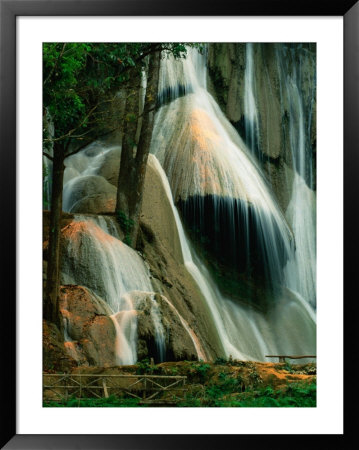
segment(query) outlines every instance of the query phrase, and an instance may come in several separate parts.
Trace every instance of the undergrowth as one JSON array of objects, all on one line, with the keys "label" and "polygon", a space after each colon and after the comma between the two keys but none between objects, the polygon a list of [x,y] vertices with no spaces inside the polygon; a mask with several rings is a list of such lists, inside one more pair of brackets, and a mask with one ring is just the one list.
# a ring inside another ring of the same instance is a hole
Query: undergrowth
[{"label": "undergrowth", "polygon": [[[106,398],[85,398],[83,399],[71,398],[65,401],[48,401],[43,403],[43,407],[135,407],[139,406],[140,400],[135,398],[127,398],[125,397],[121,398],[113,395]],[[145,404],[140,406],[146,406]]]},{"label": "undergrowth", "polygon": [[200,398],[189,395],[184,401],[179,403],[178,406],[185,407],[286,407],[316,407],[316,383],[293,383],[289,384],[284,388],[276,390],[269,386],[261,388],[252,389],[248,389],[240,393],[241,385],[240,380],[232,379],[232,381],[214,385],[207,387],[204,394]]},{"label": "undergrowth", "polygon": [[[196,393],[189,392],[183,401],[179,401],[176,406],[181,407],[316,407],[316,383],[290,383],[284,388],[276,390],[269,386],[257,389],[248,389],[242,392],[243,387],[241,377],[235,378],[228,377],[221,375],[218,383],[209,385],[204,389]],[[110,396],[109,398],[91,398],[81,399],[71,398],[66,401],[45,401],[43,407],[139,407],[150,406],[145,404],[141,404],[139,399],[134,398]]]}]

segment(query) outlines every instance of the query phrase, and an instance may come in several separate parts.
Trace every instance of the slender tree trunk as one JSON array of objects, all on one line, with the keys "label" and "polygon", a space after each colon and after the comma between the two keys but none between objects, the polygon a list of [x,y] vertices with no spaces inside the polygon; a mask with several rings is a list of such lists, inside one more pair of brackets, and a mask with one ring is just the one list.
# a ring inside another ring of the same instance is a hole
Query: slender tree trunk
[{"label": "slender tree trunk", "polygon": [[133,247],[134,243],[130,241],[130,230],[132,225],[130,208],[132,191],[135,178],[135,156],[136,134],[139,112],[139,79],[138,75],[134,73],[131,82],[126,91],[126,100],[123,130],[121,158],[116,203],[116,213],[117,219],[125,235],[125,242]]},{"label": "slender tree trunk", "polygon": [[135,171],[136,177],[133,190],[131,205],[130,216],[134,224],[130,236],[131,241],[135,244],[137,240],[142,204],[143,192],[147,163],[152,137],[154,122],[155,110],[157,102],[160,64],[160,52],[156,52],[150,56],[147,86],[146,90],[143,117],[142,126],[135,159]]},{"label": "slender tree trunk", "polygon": [[59,295],[59,288],[60,282],[59,278],[60,270],[60,245],[61,229],[62,207],[63,176],[64,174],[64,158],[65,152],[64,147],[57,144],[54,147],[53,172],[53,179],[50,218],[48,257],[47,277],[44,304],[44,319],[48,320],[56,324],[61,330],[62,326],[60,318],[58,299]]},{"label": "slender tree trunk", "polygon": [[[127,100],[121,158],[117,197],[116,212],[122,214],[122,219],[119,220],[125,234],[125,242],[135,248],[137,240],[139,225],[139,219],[142,203],[142,197],[147,163],[153,129],[155,111],[157,100],[160,62],[160,52],[156,52],[150,56],[147,84],[141,130],[136,152],[134,155],[134,148],[133,141],[136,132],[137,120],[135,124],[128,123],[127,116],[132,117],[136,110],[138,116],[138,90],[136,100],[130,95]],[[120,221],[126,221],[125,225]]]}]

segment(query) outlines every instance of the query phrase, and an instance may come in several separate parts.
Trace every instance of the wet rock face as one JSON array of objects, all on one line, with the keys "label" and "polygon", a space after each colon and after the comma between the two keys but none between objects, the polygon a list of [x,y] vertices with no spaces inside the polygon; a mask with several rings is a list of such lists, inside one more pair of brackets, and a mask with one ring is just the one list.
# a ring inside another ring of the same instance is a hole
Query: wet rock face
[{"label": "wet rock face", "polygon": [[117,188],[118,182],[119,171],[121,155],[121,151],[120,147],[115,147],[106,153],[104,157],[101,165],[97,171],[98,175],[103,177],[111,184]]},{"label": "wet rock face", "polygon": [[72,357],[69,354],[66,350],[63,337],[57,327],[53,323],[43,320],[43,370],[51,372],[67,372],[77,366],[77,361]]},{"label": "wet rock face", "polygon": [[108,317],[111,313],[106,303],[88,289],[82,286],[69,285],[60,287],[60,309],[64,322],[65,347],[70,357],[77,361],[78,365],[86,365],[109,366],[113,365],[115,360],[115,329],[112,320]]},{"label": "wet rock face", "polygon": [[177,227],[172,211],[171,206],[161,180],[155,168],[154,156],[150,154],[148,160],[145,178],[143,194],[142,210],[141,219],[144,229],[151,230],[152,235],[159,237],[163,244],[179,263],[183,262],[181,247]]},{"label": "wet rock face", "polygon": [[116,192],[118,181],[121,153],[121,147],[110,143],[98,142],[94,142],[80,152],[68,158],[65,162],[63,206],[64,210],[76,213],[88,213],[92,214],[111,213],[115,212],[116,198]]},{"label": "wet rock face", "polygon": [[[316,128],[316,51],[315,44],[252,44],[250,48],[246,43],[236,43],[230,44],[214,43],[209,45],[208,60],[208,80],[209,90],[216,99],[230,121],[260,161],[269,181],[272,185],[283,211],[287,208],[291,192],[292,180],[288,180],[285,175],[298,163],[292,160],[291,146],[300,144],[293,141],[290,131],[291,127],[299,131],[299,114],[303,115],[305,134],[305,150],[312,162],[313,170],[306,170],[305,178],[308,185],[315,190]],[[249,89],[251,90],[255,106],[255,118],[258,126],[253,127],[253,136],[248,135],[246,124],[254,118],[248,116]],[[293,99],[299,90],[301,101],[298,105]],[[248,75],[249,58],[252,65],[251,76]]]},{"label": "wet rock face", "polygon": [[[166,351],[165,360],[171,361],[188,360],[197,360],[198,358],[196,350],[192,341],[188,333],[183,326],[178,315],[169,305],[165,297],[158,294],[156,294],[154,299],[158,305],[159,311],[159,317],[165,333],[165,343]],[[158,352],[156,347],[155,330],[155,326],[151,312],[152,304],[151,298],[145,293],[142,293],[142,297],[137,297],[138,325],[138,341],[137,355],[139,360],[146,358],[151,357],[158,361]]]},{"label": "wet rock face", "polygon": [[71,180],[68,184],[68,186],[64,191],[64,208],[71,211],[73,213],[90,213],[94,214],[105,213],[110,213],[115,211],[116,199],[116,188],[101,176],[93,175],[87,176]]},{"label": "wet rock face", "polygon": [[[190,197],[185,201],[179,201],[177,204],[181,212],[182,217],[193,240],[201,246],[206,255],[211,255],[221,264],[235,271],[248,274],[252,271],[261,277],[265,276],[266,268],[265,249],[262,244],[262,231],[258,225],[257,212],[255,208],[250,205],[243,205],[240,199],[225,198],[209,195],[204,197],[196,196]],[[273,229],[281,265],[283,268],[289,257],[281,231],[273,222]]]}]

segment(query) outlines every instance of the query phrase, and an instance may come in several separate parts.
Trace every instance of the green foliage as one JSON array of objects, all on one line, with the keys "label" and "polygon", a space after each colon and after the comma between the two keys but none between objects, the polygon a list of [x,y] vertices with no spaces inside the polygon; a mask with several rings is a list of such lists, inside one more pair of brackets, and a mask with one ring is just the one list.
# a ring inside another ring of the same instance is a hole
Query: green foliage
[{"label": "green foliage", "polygon": [[151,365],[150,360],[146,358],[142,360],[137,362],[136,367],[136,374],[141,374],[139,375],[148,374],[157,374],[161,373],[161,368],[156,365]]},{"label": "green foliage", "polygon": [[131,246],[131,241],[130,234],[132,230],[134,225],[134,221],[128,217],[126,215],[123,211],[116,211],[116,217],[119,224],[125,235],[123,242],[127,245]]},{"label": "green foliage", "polygon": [[[140,400],[136,398],[120,398],[112,395],[107,398],[85,398],[83,399],[71,398],[66,401],[48,401],[43,403],[43,407],[138,407]],[[144,404],[140,406],[145,406]]]},{"label": "green foliage", "polygon": [[238,380],[229,378],[223,383],[213,384],[207,387],[204,395],[199,398],[197,396],[187,395],[186,399],[178,404],[178,406],[185,407],[201,407],[205,406],[214,407],[316,407],[316,383],[290,383],[284,389],[275,390],[270,386],[264,387],[259,389],[255,388],[246,389],[245,393],[239,390],[240,380]]},{"label": "green foliage", "polygon": [[[196,48],[201,52],[204,47],[200,44],[169,43],[43,43],[43,105],[47,113],[44,118],[43,136],[45,148],[52,141],[60,141],[64,145],[74,140],[83,140],[103,134],[109,129],[109,118],[106,114],[106,103],[113,101],[117,92],[130,79],[133,74],[139,74],[145,65],[146,56],[156,51],[163,51],[164,56],[171,54],[176,58],[186,57],[186,45]],[[54,136],[50,138],[46,122],[47,114],[54,125]],[[135,120],[130,116],[127,120]]]},{"label": "green foliage", "polygon": [[205,382],[210,370],[211,366],[208,364],[201,361],[190,364],[192,373],[193,374],[197,377],[198,377],[200,382],[203,383]]},{"label": "green foliage", "polygon": [[[258,389],[248,389],[243,393],[240,388],[241,384],[241,379],[228,376],[223,374],[219,383],[208,386],[203,392],[195,393],[190,392],[183,401],[180,401],[176,406],[183,407],[289,407],[316,407],[316,383],[289,383],[285,388],[276,390],[269,386]],[[140,404],[140,400],[136,398],[122,397],[117,397],[113,395],[107,398],[89,398],[81,399],[71,398],[66,401],[45,401],[43,407],[141,407],[146,405]]]},{"label": "green foliage", "polygon": [[169,370],[171,370],[171,375],[175,376],[178,375],[179,371],[177,367],[173,367]]},{"label": "green foliage", "polygon": [[217,357],[215,361],[214,362],[215,365],[226,365],[228,361],[226,361],[228,360],[222,357]]},{"label": "green foliage", "polygon": [[286,370],[291,373],[293,370],[293,368],[289,360],[287,359],[285,359],[285,364],[283,368],[285,370]]}]

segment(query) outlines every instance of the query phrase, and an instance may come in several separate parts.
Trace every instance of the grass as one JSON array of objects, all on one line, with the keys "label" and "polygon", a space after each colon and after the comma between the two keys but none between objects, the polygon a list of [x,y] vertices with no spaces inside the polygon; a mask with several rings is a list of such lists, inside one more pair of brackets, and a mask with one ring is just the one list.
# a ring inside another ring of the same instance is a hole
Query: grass
[{"label": "grass", "polygon": [[[200,398],[189,395],[184,401],[179,403],[178,406],[185,407],[283,407],[316,407],[316,383],[294,383],[288,384],[284,389],[274,390],[268,386],[264,388],[246,390],[245,392],[231,392],[231,385],[227,383],[220,385],[214,385],[207,388],[204,395]],[[234,380],[232,386],[238,389],[238,386]]]},{"label": "grass", "polygon": [[115,396],[111,396],[107,398],[87,398],[81,399],[71,398],[66,401],[48,401],[43,403],[43,407],[130,407],[147,406],[145,405],[139,405],[140,400],[135,398],[120,398]]}]

